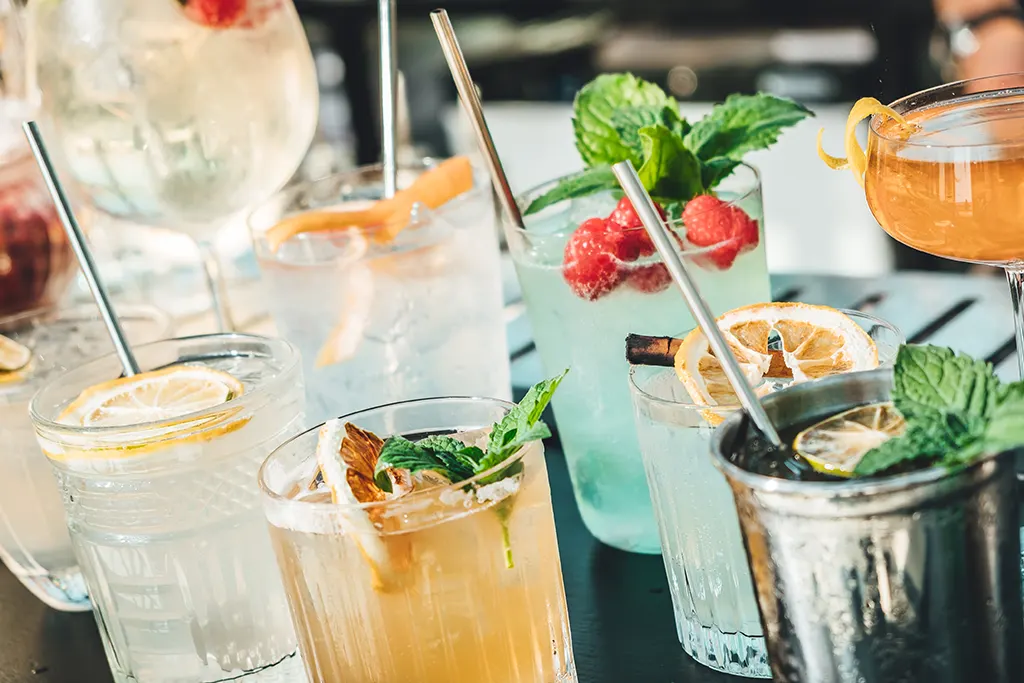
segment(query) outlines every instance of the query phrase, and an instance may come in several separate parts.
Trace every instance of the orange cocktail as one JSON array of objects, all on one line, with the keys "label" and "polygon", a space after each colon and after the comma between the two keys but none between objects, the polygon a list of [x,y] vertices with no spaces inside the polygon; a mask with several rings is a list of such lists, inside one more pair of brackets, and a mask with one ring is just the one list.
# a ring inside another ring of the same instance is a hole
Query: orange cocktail
[{"label": "orange cocktail", "polygon": [[[845,133],[846,157],[832,157],[822,149],[819,135],[819,155],[832,168],[850,168],[864,188],[867,201],[876,221],[895,239],[915,249],[945,258],[1003,266],[1011,289],[1016,331],[1019,364],[1024,377],[1024,222],[1024,72],[951,83],[904,97],[887,107],[868,97],[855,103]],[[870,115],[867,150],[861,148],[856,135],[857,124]]]},{"label": "orange cocktail", "polygon": [[[871,123],[864,180],[866,198],[876,220],[895,239],[918,250],[946,258],[1003,265],[1024,260],[1024,230],[1020,229],[1024,210],[1024,90],[1017,88],[1001,89],[995,93],[963,94],[945,102],[899,112],[916,128],[905,137],[905,127],[893,119],[876,114]],[[903,99],[892,106],[898,112],[902,102],[914,103]]]}]

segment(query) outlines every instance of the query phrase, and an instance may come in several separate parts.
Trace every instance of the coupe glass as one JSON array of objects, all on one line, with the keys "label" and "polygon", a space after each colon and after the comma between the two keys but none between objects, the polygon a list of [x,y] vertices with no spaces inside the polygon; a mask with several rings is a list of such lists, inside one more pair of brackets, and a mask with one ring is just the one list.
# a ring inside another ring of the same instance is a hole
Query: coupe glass
[{"label": "coupe glass", "polygon": [[317,120],[318,90],[311,52],[292,0],[251,0],[241,6],[245,14],[218,13],[214,4],[188,0],[66,0],[29,3],[30,23],[35,32],[38,81],[51,149],[63,157],[63,169],[96,208],[117,218],[180,230],[191,236],[199,246],[220,327],[231,327],[212,241],[219,225],[278,190],[296,171],[312,139]]},{"label": "coupe glass", "polygon": [[1019,225],[1024,210],[1024,134],[1024,72],[955,82],[910,95],[889,105],[918,127],[907,136],[904,128],[888,117],[877,115],[870,122],[864,183],[867,201],[876,220],[895,239],[915,249],[944,258],[1003,267],[1012,293],[1019,364],[1024,375],[1024,232]]}]

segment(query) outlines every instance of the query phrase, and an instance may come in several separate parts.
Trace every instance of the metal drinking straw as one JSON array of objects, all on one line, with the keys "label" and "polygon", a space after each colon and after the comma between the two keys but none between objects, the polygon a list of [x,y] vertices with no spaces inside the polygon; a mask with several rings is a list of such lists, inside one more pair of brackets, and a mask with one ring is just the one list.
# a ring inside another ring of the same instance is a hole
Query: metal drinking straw
[{"label": "metal drinking straw", "polygon": [[378,0],[378,17],[380,53],[379,60],[382,124],[382,157],[384,192],[386,198],[392,198],[397,190],[397,134],[398,120],[396,99],[398,75],[397,73],[395,8],[396,0]]},{"label": "metal drinking straw", "polygon": [[746,379],[733,353],[717,325],[711,311],[677,253],[672,238],[663,223],[654,204],[639,178],[631,162],[627,160],[611,166],[622,189],[632,204],[663,260],[671,276],[681,290],[691,311],[708,340],[742,406],[751,417],[760,431],[776,447],[781,446],[781,440],[771,421]]},{"label": "metal drinking straw", "polygon": [[23,130],[61,220],[85,278],[96,302],[122,365],[125,377],[138,374],[140,370],[112,305],[105,287],[99,277],[97,268],[83,233],[75,218],[63,188],[54,169],[38,128],[34,120],[23,123]]},{"label": "metal drinking straw", "polygon": [[463,106],[471,122],[490,174],[492,182],[506,215],[513,225],[520,228],[524,228],[524,221],[499,158],[484,116],[481,102],[447,12],[443,8],[431,12],[431,19]]}]

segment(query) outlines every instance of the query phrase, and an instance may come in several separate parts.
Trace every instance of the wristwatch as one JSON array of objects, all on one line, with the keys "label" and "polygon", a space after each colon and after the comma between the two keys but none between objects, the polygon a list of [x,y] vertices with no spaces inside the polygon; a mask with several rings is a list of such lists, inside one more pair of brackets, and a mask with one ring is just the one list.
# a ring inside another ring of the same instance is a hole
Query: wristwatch
[{"label": "wristwatch", "polygon": [[1012,18],[1024,23],[1024,10],[1019,5],[992,9],[968,18],[956,20],[946,24],[949,49],[953,57],[957,59],[962,59],[976,52],[979,47],[976,31],[985,24],[995,19]]}]

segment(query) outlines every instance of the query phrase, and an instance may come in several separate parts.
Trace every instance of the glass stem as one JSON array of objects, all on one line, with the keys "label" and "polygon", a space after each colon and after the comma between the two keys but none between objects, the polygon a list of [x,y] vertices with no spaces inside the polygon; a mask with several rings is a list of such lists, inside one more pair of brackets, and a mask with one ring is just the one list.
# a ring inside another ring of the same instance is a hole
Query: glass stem
[{"label": "glass stem", "polygon": [[231,316],[228,303],[226,282],[224,278],[220,261],[212,243],[205,240],[197,240],[197,244],[200,254],[208,290],[210,294],[217,332],[235,332],[235,326]]},{"label": "glass stem", "polygon": [[1005,271],[1011,294],[1015,330],[1018,365],[1021,378],[1024,378],[1024,265],[1014,267],[1006,267]]}]

